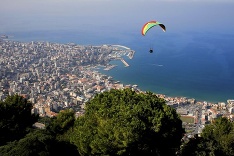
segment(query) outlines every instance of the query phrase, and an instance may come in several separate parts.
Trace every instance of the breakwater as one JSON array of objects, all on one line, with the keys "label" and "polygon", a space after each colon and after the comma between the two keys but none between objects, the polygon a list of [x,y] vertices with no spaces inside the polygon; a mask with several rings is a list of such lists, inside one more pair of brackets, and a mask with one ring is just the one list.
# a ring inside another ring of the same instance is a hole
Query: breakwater
[{"label": "breakwater", "polygon": [[125,66],[126,67],[130,66],[129,65],[123,58],[120,58],[120,59],[123,63]]}]

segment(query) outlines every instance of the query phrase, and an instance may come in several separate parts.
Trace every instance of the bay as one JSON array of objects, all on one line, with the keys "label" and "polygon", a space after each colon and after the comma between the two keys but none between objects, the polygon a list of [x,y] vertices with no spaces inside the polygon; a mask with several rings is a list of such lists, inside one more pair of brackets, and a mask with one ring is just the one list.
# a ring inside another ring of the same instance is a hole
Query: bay
[{"label": "bay", "polygon": [[[217,102],[225,102],[229,99],[234,99],[234,83],[233,79],[234,75],[234,53],[234,47],[233,43],[234,39],[234,33],[216,32],[189,31],[185,32],[176,32],[166,33],[156,32],[159,34],[150,34],[145,37],[140,36],[138,32],[105,34],[94,32],[82,32],[70,30],[68,31],[44,31],[22,32],[9,32],[7,33],[15,37],[10,38],[17,41],[31,42],[29,41],[45,41],[63,43],[75,43],[85,45],[119,44],[126,46],[135,51],[135,55],[131,60],[126,57],[125,60],[131,66],[125,67],[121,61],[112,61],[111,64],[115,64],[118,66],[109,71],[99,70],[103,73],[111,76],[115,79],[125,84],[137,84],[141,90],[149,91],[164,94],[167,96],[182,96],[195,99],[200,101]],[[155,49],[153,53],[147,52],[151,48]]]}]

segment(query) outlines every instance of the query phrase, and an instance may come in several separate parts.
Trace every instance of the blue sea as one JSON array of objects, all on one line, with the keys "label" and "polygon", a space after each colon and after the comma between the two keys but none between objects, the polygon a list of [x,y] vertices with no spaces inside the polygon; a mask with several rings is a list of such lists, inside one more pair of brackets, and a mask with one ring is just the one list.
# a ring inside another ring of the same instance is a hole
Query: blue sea
[{"label": "blue sea", "polygon": [[[7,32],[11,40],[26,42],[35,41],[45,41],[63,43],[75,43],[85,45],[119,44],[126,46],[135,51],[134,59],[125,58],[125,61],[131,66],[127,67],[120,61],[112,61],[111,64],[116,64],[116,67],[108,71],[100,70],[104,74],[112,76],[116,80],[120,81],[125,84],[137,84],[141,90],[164,94],[167,96],[181,96],[190,98],[194,98],[199,101],[218,102],[225,102],[229,99],[234,99],[234,33],[222,32],[223,31],[215,32],[189,31],[166,33],[160,32],[156,35],[152,33],[146,36],[139,35],[139,32],[119,33],[87,32],[68,30],[70,31],[43,31],[21,32]],[[154,52],[149,54],[149,48],[153,48]]]}]

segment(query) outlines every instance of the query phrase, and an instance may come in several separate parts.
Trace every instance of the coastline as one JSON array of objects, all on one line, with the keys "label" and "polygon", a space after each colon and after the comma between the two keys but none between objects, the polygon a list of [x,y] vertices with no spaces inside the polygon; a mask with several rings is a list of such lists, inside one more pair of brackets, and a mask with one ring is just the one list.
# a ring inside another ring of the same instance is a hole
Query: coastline
[{"label": "coastline", "polygon": [[[225,100],[221,101],[222,100],[216,101],[218,100],[206,100],[209,98],[205,98],[208,96],[206,95],[205,94],[203,98],[199,98],[194,96],[186,96],[180,93],[180,91],[176,92],[172,91],[167,90],[169,89],[161,88],[160,90],[160,88],[156,91],[152,89],[144,89],[147,88],[144,84],[140,83],[136,83],[136,82],[129,81],[129,78],[125,77],[121,77],[119,74],[119,70],[126,70],[125,67],[124,65],[124,67],[121,65],[119,65],[123,63],[121,62],[114,62],[116,63],[112,66],[115,66],[115,68],[112,68],[109,70],[108,71],[101,68],[98,69],[99,72],[105,75],[107,75],[113,77],[114,80],[124,84],[125,85],[130,85],[134,84],[138,86],[137,88],[138,88],[142,91],[149,91],[159,95],[161,95],[168,98],[183,98],[194,99],[199,103],[208,103],[212,104],[223,103],[227,103],[228,100],[232,100],[234,98],[229,98]],[[209,95],[212,97],[213,97],[211,94]],[[129,71],[128,69],[127,71]],[[120,64],[117,64],[118,63]]]},{"label": "coastline", "polygon": [[[181,96],[194,98],[202,101],[215,102],[225,101],[229,99],[233,99],[233,84],[229,79],[229,77],[224,79],[223,80],[221,76],[215,77],[213,73],[210,73],[208,76],[203,73],[207,72],[205,70],[200,72],[200,75],[204,74],[202,78],[186,73],[186,75],[182,72],[190,70],[192,71],[195,69],[187,61],[181,62],[182,59],[191,57],[193,58],[192,63],[198,59],[202,56],[202,59],[198,60],[202,63],[196,64],[195,71],[200,68],[204,68],[204,66],[211,67],[206,63],[208,58],[212,60],[212,58],[210,55],[206,55],[202,49],[197,50],[197,48],[193,46],[188,49],[184,49],[184,51],[180,51],[180,58],[176,54],[177,46],[167,48],[163,47],[160,49],[158,48],[156,53],[149,55],[146,50],[148,46],[143,43],[132,43],[127,43],[128,46],[135,50],[134,58],[130,61],[126,60],[130,66],[130,68],[126,68],[122,66],[122,62],[118,60],[117,66],[112,69],[108,71],[104,71],[106,75],[110,75],[117,80],[119,80],[125,84],[137,84],[143,90],[152,90],[152,92],[161,93],[170,96]],[[61,39],[54,37],[55,33],[50,34],[48,31],[47,34],[48,35],[40,37],[40,33],[36,33],[29,35],[24,34],[26,33],[19,33],[13,37],[9,37],[10,41],[15,39],[28,42],[33,40],[37,41],[41,41],[43,40],[53,42],[61,43],[61,44],[69,42],[77,42],[81,41],[80,45],[89,45],[91,44],[76,37],[68,39],[69,34],[60,34],[65,36]],[[220,64],[213,61],[215,65],[211,70],[215,70],[219,71],[223,68],[216,66]],[[91,42],[95,45],[101,45],[102,41],[93,40],[87,41]],[[186,39],[186,35],[185,38],[179,38],[180,40],[174,42],[180,44]],[[180,73],[170,76],[167,74],[175,71]],[[163,66],[154,66],[151,64],[159,64]],[[182,67],[185,67],[185,70],[181,71]],[[207,42],[208,45],[214,40]],[[225,82],[225,85],[221,84],[220,82]],[[190,87],[187,81],[192,84]],[[210,49],[203,48],[207,51]],[[176,79],[174,83],[172,79]],[[172,50],[174,52],[170,55]],[[232,56],[226,55],[230,58]],[[143,72],[139,71],[140,68]],[[178,64],[179,61],[182,64]],[[189,49],[190,53],[187,52]],[[191,77],[186,77],[188,75]],[[211,79],[216,78],[216,80]],[[106,39],[104,42],[106,43]],[[124,40],[121,42],[125,42]],[[110,42],[114,43],[113,41]],[[178,76],[183,75],[180,77]]]}]

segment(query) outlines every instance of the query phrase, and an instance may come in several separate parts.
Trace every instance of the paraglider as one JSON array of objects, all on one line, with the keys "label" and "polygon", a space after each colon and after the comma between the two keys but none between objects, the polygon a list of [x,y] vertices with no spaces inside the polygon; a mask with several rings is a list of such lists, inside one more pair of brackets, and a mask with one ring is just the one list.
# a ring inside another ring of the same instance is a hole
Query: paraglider
[{"label": "paraglider", "polygon": [[[165,25],[157,21],[150,21],[146,23],[145,23],[142,28],[142,32],[141,30],[143,36],[145,36],[150,29],[156,26],[160,26],[165,33],[166,29]],[[150,48],[149,52],[152,53],[153,53],[153,48]]]},{"label": "paraglider", "polygon": [[153,48],[150,48],[149,52],[152,53],[153,53]]}]

